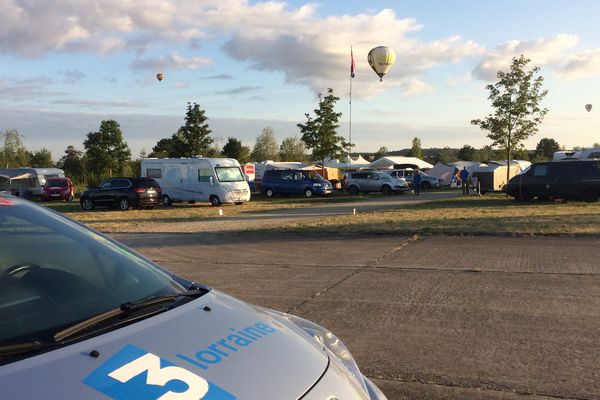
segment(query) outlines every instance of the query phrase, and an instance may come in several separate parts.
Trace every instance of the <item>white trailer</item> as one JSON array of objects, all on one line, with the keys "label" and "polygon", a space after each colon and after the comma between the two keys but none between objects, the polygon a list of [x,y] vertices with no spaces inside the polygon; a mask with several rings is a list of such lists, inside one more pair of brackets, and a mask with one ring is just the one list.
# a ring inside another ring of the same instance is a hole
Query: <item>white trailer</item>
[{"label": "white trailer", "polygon": [[141,160],[141,173],[143,177],[153,178],[161,186],[163,197],[163,205],[168,206],[174,202],[210,202],[214,207],[224,203],[230,203],[241,204],[250,200],[250,190],[243,173],[237,160],[228,158],[199,158],[147,158]]}]

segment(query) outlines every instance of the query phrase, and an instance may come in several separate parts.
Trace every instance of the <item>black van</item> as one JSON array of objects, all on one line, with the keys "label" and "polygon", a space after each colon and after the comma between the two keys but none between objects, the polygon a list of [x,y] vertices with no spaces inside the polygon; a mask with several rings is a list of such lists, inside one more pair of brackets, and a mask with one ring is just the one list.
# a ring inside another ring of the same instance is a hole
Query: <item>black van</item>
[{"label": "black van", "polygon": [[535,163],[525,172],[510,179],[505,189],[507,194],[518,200],[527,201],[537,198],[543,200],[551,198],[562,198],[579,199],[589,202],[597,202],[600,196],[600,159],[595,159],[587,160],[570,160]]}]

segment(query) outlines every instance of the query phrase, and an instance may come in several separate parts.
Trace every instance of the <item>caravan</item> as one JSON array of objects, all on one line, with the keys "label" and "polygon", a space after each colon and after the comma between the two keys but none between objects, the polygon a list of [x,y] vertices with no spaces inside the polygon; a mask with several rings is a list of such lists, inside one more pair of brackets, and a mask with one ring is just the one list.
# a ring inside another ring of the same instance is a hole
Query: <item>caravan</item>
[{"label": "caravan", "polygon": [[168,158],[162,159],[149,158],[141,160],[141,176],[156,179],[163,191],[163,205],[168,206],[174,202],[184,202],[209,201],[214,207],[224,203],[230,203],[241,204],[250,200],[250,190],[237,160],[225,158]]}]

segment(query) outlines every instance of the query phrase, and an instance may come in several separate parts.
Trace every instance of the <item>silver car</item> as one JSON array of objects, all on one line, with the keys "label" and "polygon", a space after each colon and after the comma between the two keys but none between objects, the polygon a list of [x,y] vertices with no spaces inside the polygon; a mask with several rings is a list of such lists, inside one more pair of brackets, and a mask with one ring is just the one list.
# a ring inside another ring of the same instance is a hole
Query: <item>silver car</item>
[{"label": "silver car", "polygon": [[344,188],[351,194],[357,194],[360,192],[381,192],[385,194],[390,194],[396,192],[401,192],[409,190],[409,185],[405,179],[393,177],[381,171],[364,171],[349,172],[344,181]]},{"label": "silver car", "polygon": [[[384,171],[391,176],[405,179],[412,188],[413,185],[414,175],[416,172],[415,170],[408,168],[406,169],[402,169],[388,170]],[[440,180],[436,177],[426,174],[425,172],[419,171],[421,179],[421,189],[441,188],[441,184]]]},{"label": "silver car", "polygon": [[319,325],[295,316],[251,305],[203,285],[173,274],[114,240],[45,208],[12,196],[0,195],[0,399],[81,399],[218,400],[253,399],[260,400],[303,399],[385,400],[385,395],[361,373],[349,351],[335,335]]}]

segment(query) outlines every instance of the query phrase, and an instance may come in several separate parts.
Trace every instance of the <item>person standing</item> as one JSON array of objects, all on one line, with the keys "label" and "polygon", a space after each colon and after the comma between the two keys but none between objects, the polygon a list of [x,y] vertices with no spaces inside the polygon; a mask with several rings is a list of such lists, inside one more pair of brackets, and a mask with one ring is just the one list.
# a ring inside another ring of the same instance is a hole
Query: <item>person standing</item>
[{"label": "person standing", "polygon": [[415,195],[420,195],[421,181],[422,180],[421,177],[419,169],[418,168],[414,171],[413,182],[413,187]]},{"label": "person standing", "polygon": [[469,195],[469,173],[466,169],[465,165],[461,171],[460,170],[460,175],[462,190],[463,195]]}]

